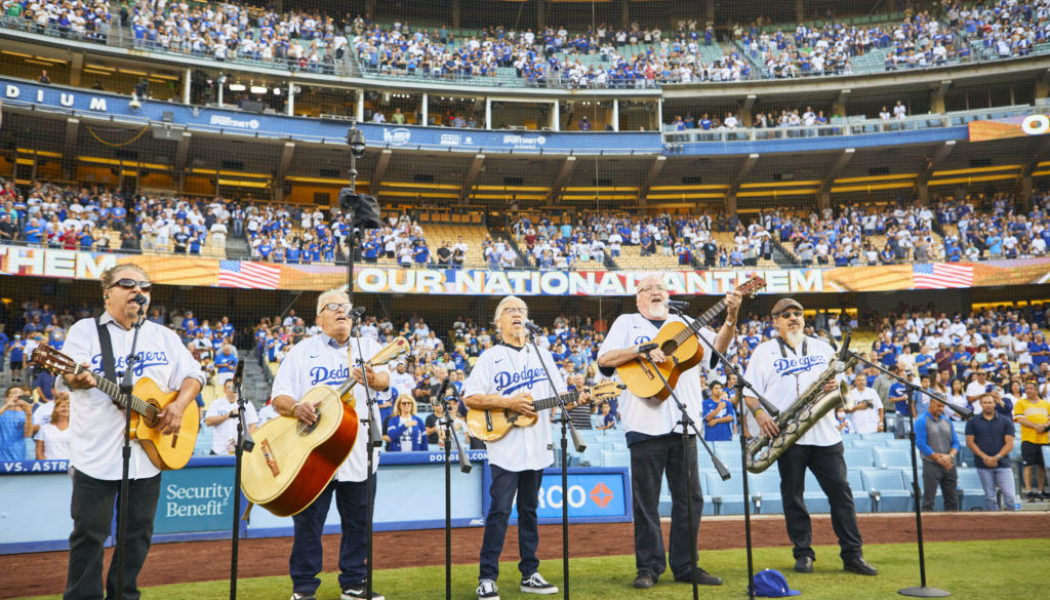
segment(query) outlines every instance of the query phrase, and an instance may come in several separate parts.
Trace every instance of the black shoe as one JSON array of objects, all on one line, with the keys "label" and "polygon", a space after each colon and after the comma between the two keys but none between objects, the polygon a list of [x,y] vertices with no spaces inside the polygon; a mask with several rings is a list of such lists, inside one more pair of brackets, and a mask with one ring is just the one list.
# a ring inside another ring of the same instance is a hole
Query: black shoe
[{"label": "black shoe", "polygon": [[680,577],[676,576],[674,581],[686,583],[693,583],[694,579],[697,584],[715,586],[722,585],[723,581],[722,578],[716,576],[699,567],[694,567],[692,573]]},{"label": "black shoe", "polygon": [[290,600],[316,600],[316,598],[313,594],[293,593]]},{"label": "black shoe", "polygon": [[844,570],[850,572],[863,575],[874,576],[878,574],[877,569],[870,564],[862,556],[844,563]]},{"label": "black shoe", "polygon": [[1035,502],[1039,496],[1040,495],[1033,491],[1029,491],[1025,493],[1025,495],[1026,499],[1030,502]]},{"label": "black shoe", "polygon": [[813,565],[814,559],[807,556],[797,557],[795,562],[794,569],[796,572],[803,573],[813,573]]},{"label": "black shoe", "polygon": [[1041,493],[1041,498],[1044,500],[1050,500],[1050,490],[1043,490]]},{"label": "black shoe", "polygon": [[637,589],[648,589],[654,587],[658,581],[656,576],[653,575],[648,572],[640,572],[637,576],[633,583],[633,587]]}]

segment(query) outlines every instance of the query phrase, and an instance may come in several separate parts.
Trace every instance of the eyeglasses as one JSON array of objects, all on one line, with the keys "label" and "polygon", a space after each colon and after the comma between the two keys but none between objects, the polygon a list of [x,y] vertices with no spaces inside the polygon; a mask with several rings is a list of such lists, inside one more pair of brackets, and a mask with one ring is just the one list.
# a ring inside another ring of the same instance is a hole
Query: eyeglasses
[{"label": "eyeglasses", "polygon": [[337,312],[341,311],[347,313],[351,312],[352,306],[350,303],[345,303],[329,302],[323,306],[323,309],[327,309],[333,312]]},{"label": "eyeglasses", "polygon": [[149,281],[138,281],[131,278],[121,278],[109,286],[110,289],[114,287],[120,287],[128,290],[133,289],[137,286],[144,292],[149,292],[153,284]]},{"label": "eyeglasses", "polygon": [[649,285],[639,288],[638,291],[639,293],[660,292],[666,292],[667,288],[662,285]]},{"label": "eyeglasses", "polygon": [[782,318],[787,319],[798,317],[801,318],[803,315],[802,311],[798,310],[788,310],[781,312],[778,316]]},{"label": "eyeglasses", "polygon": [[502,314],[511,314],[528,315],[528,309],[524,307],[509,307],[503,309]]}]

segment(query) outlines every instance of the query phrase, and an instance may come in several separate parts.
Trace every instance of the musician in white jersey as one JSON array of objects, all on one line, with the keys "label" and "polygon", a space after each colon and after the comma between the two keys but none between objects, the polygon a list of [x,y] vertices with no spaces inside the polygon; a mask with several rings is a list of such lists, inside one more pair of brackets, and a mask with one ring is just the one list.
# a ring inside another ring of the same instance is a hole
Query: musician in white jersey
[{"label": "musician in white jersey", "polygon": [[[337,470],[333,480],[310,506],[293,516],[294,536],[289,565],[293,588],[292,600],[312,600],[321,581],[317,576],[323,568],[322,530],[334,495],[342,526],[339,557],[341,600],[366,599],[367,510],[368,410],[364,385],[357,385],[352,391],[360,424],[355,444],[348,458]],[[323,293],[318,297],[316,322],[320,325],[322,333],[299,342],[281,362],[274,380],[272,405],[280,416],[293,416],[309,426],[318,419],[313,408],[299,401],[312,388],[323,385],[338,387],[351,377],[360,384],[366,379],[371,390],[383,390],[389,386],[389,371],[384,367],[365,366],[363,375],[360,367],[349,368],[348,350],[356,362],[359,356],[367,361],[382,349],[378,342],[368,337],[351,338],[351,305],[346,293],[333,289]],[[379,447],[373,448],[373,485],[379,460]],[[383,600],[383,596],[373,591],[372,600]],[[372,418],[379,419],[377,408]]]},{"label": "musician in white jersey", "polygon": [[[88,369],[75,376],[66,375],[60,387],[70,387],[70,467],[73,483],[71,513],[73,518],[65,599],[116,597],[117,573],[116,562],[112,560],[104,590],[102,581],[103,549],[114,519],[114,502],[120,490],[125,412],[96,387],[96,378],[105,377],[118,383],[122,382],[140,305],[134,300],[141,293],[148,303],[152,285],[146,272],[136,265],[126,264],[109,269],[101,277],[105,311],[99,319],[82,319],[70,327],[62,352]],[[135,382],[146,376],[164,390],[178,392],[177,398],[159,414],[158,428],[167,435],[180,431],[182,413],[196,397],[205,379],[200,367],[173,331],[146,319],[139,332],[133,374]],[[129,467],[129,490],[123,598],[138,600],[137,576],[148,554],[160,489],[160,473],[137,441],[132,440]],[[111,346],[112,375],[106,377],[99,331],[107,332]]]},{"label": "musician in white jersey", "polygon": [[[631,461],[634,532],[637,576],[633,586],[640,589],[652,588],[667,568],[668,558],[665,553],[658,507],[661,482],[666,471],[672,502],[669,556],[672,573],[676,581],[719,586],[723,581],[693,563],[691,544],[696,544],[703,503],[699,477],[695,434],[690,430],[684,457],[682,445],[679,408],[670,397],[665,401],[637,397],[629,389],[621,392],[620,411]],[[639,312],[619,316],[612,325],[598,352],[598,364],[604,376],[613,376],[616,367],[640,358],[639,346],[653,340],[667,321],[683,321],[680,317],[669,315],[667,304],[669,298],[667,288],[659,277],[649,276],[639,282],[635,301]],[[702,400],[701,369],[693,368],[682,372],[673,390],[697,425],[702,421]],[[699,331],[721,352],[726,352],[733,335],[742,296],[735,290],[726,295],[727,316],[717,333],[705,328]],[[670,359],[659,348],[649,354],[658,364]],[[691,530],[688,516],[689,486],[693,491],[693,521]],[[717,359],[705,348],[705,368],[711,368]],[[691,482],[682,475],[688,473]]]},{"label": "musician in white jersey", "polygon": [[[517,502],[521,581],[520,590],[525,593],[554,594],[559,590],[538,573],[539,561],[536,555],[539,540],[537,515],[538,495],[544,469],[552,464],[550,410],[535,411],[533,402],[566,392],[566,386],[550,353],[541,348],[539,355],[528,341],[524,324],[528,315],[526,304],[516,296],[507,296],[497,305],[494,322],[500,334],[501,342],[482,353],[464,385],[463,394],[466,405],[471,409],[509,409],[526,416],[538,416],[537,423],[528,427],[512,427],[503,439],[486,443],[491,472],[490,501],[480,556],[478,599],[498,600],[499,560],[515,495]],[[544,371],[543,362],[554,379],[556,389],[552,389]]]},{"label": "musician in white jersey", "polygon": [[[788,536],[794,545],[795,572],[812,573],[815,554],[811,546],[812,534],[810,518],[803,499],[806,469],[812,471],[828,498],[831,508],[832,525],[840,544],[840,554],[846,571],[867,575],[877,575],[877,570],[863,558],[862,539],[857,523],[853,497],[848,481],[841,434],[837,427],[834,411],[829,411],[779,457],[777,463],[781,478],[781,492]],[[792,298],[783,298],[776,303],[771,312],[778,337],[758,345],[754,350],[745,371],[745,378],[781,412],[791,406],[814,381],[818,380],[835,358],[835,350],[824,341],[804,334],[803,306]],[[762,432],[772,438],[780,430],[770,415],[760,408],[758,400],[746,390],[744,397]],[[825,387],[825,391],[832,391],[837,383],[832,377]]]}]

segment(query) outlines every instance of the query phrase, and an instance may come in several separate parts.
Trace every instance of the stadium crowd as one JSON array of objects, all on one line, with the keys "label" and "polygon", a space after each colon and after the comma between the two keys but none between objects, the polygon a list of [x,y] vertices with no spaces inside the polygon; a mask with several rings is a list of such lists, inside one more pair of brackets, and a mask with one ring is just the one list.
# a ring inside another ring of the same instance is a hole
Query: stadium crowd
[{"label": "stadium crowd", "polygon": [[986,59],[1022,57],[1047,40],[1046,0],[1010,1],[970,4],[946,2],[936,14],[907,8],[903,20],[852,26],[831,15],[824,23],[774,27],[760,19],[725,32],[736,45],[721,46],[713,28],[682,18],[665,32],[657,26],[643,27],[636,22],[619,29],[604,24],[572,33],[563,26],[549,26],[536,31],[493,26],[460,35],[446,27],[415,28],[397,19],[386,25],[373,22],[369,16],[324,14],[316,10],[278,11],[229,3],[189,4],[150,0],[123,3],[114,15],[108,3],[86,1],[4,0],[5,23],[29,23],[42,33],[46,28],[79,38],[106,40],[114,20],[127,27],[134,46],[211,57],[216,61],[237,60],[285,63],[290,68],[330,73],[353,54],[361,68],[371,73],[460,79],[496,77],[502,67],[528,85],[580,87],[654,87],[662,84],[738,80],[758,77],[783,78],[853,73],[853,58],[883,49],[885,70],[933,66],[970,59],[975,45]]},{"label": "stadium crowd", "polygon": [[[807,334],[841,341],[845,328],[870,330],[869,338],[852,346],[859,354],[910,381],[915,386],[941,394],[959,405],[972,405],[979,413],[981,397],[991,394],[1000,412],[1012,417],[1015,405],[1026,396],[1050,397],[1050,349],[1045,332],[1050,314],[1050,306],[1034,304],[988,307],[966,313],[946,313],[933,308],[903,308],[883,314],[852,315],[818,309],[807,318]],[[391,416],[400,399],[412,400],[412,414],[427,412],[446,375],[458,391],[480,353],[500,341],[489,324],[458,316],[440,328],[415,313],[403,321],[369,315],[359,328],[360,334],[384,344],[401,335],[410,341],[410,352],[392,367],[391,388],[377,396],[384,420]],[[210,383],[221,390],[240,360],[235,343],[246,349],[269,374],[294,345],[320,332],[317,326],[290,310],[282,316],[261,319],[251,332],[237,332],[227,316],[201,320],[190,311],[171,310],[159,305],[150,307],[148,319],[174,329],[203,366]],[[88,303],[58,308],[32,300],[12,310],[5,305],[0,335],[0,376],[22,387],[35,401],[34,424],[43,426],[56,398],[53,377],[29,364],[34,346],[45,343],[60,350],[69,325],[93,313]],[[929,410],[929,399],[860,362],[843,376],[853,383],[853,397],[864,402],[838,412],[844,433],[872,433],[885,430],[903,438],[909,411],[917,418]],[[605,319],[561,314],[537,336],[537,343],[550,351],[571,388],[584,388],[600,381],[595,357],[609,325]],[[730,439],[739,425],[734,376],[719,366],[705,380],[705,436],[714,441]],[[776,336],[770,317],[753,313],[740,318],[727,356],[742,370],[757,345]],[[617,428],[618,407],[615,399],[576,414],[583,427]],[[403,449],[424,449],[437,442],[435,424],[426,419],[427,442],[405,438]],[[260,424],[276,415],[264,406],[258,417]],[[457,428],[465,432],[461,414]]]}]

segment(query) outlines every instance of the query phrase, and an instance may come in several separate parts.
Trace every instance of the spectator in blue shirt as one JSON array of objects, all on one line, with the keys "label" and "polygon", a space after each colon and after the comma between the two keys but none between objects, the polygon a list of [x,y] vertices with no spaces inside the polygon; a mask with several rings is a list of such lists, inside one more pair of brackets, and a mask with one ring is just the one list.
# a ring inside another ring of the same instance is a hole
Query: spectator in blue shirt
[{"label": "spectator in blue shirt", "polygon": [[[889,388],[887,395],[888,401],[893,403],[895,407],[895,438],[902,439],[907,436],[907,425],[909,414],[913,417],[915,416],[914,406],[909,402],[907,386],[894,379]],[[901,375],[901,370],[898,366],[894,366],[890,370],[899,376]]]},{"label": "spectator in blue shirt", "polygon": [[383,439],[388,443],[390,452],[415,451],[424,451],[428,450],[428,444],[425,426],[416,416],[416,408],[414,400],[407,395],[398,399],[396,406],[396,414],[388,419],[385,433]]},{"label": "spectator in blue shirt", "polygon": [[215,356],[214,362],[217,374],[216,383],[220,386],[224,385],[226,381],[232,378],[236,370],[239,359],[234,348],[230,343],[223,346],[222,351]]},{"label": "spectator in blue shirt", "polygon": [[27,395],[25,389],[17,384],[7,388],[3,405],[0,405],[0,461],[24,461],[27,457],[25,439],[32,437],[32,406],[21,398]]},{"label": "spectator in blue shirt", "polygon": [[960,445],[953,426],[949,419],[943,415],[945,405],[938,401],[932,401],[928,411],[915,421],[915,444],[922,456],[923,466],[923,487],[922,510],[932,512],[937,492],[937,486],[941,486],[945,511],[955,511],[959,508],[957,492],[957,483],[958,477],[954,462]]},{"label": "spectator in blue shirt", "polygon": [[734,423],[736,415],[734,407],[725,395],[723,386],[721,382],[715,381],[710,385],[710,397],[703,400],[702,412],[704,421],[704,439],[708,441],[726,441],[731,440],[735,427]]}]

